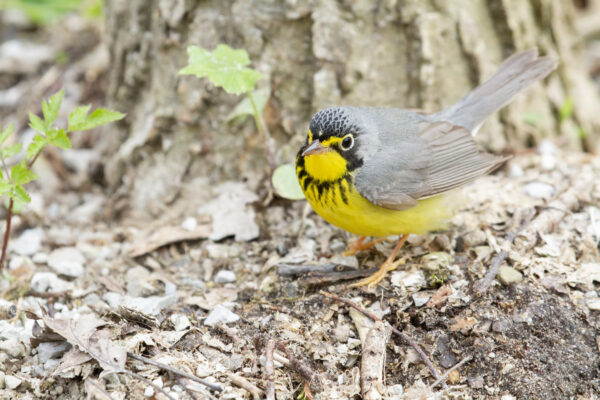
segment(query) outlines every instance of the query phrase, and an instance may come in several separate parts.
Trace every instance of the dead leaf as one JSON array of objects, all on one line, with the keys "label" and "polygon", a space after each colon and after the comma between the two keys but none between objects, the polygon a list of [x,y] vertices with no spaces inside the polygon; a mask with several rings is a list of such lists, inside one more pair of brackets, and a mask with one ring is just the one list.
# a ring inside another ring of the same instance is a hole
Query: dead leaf
[{"label": "dead leaf", "polygon": [[[55,319],[50,317],[43,311],[42,318],[47,327],[59,334],[71,344],[82,352],[86,353],[97,361],[104,370],[101,377],[109,373],[119,372],[124,370],[125,363],[127,356],[126,349],[116,344],[112,339],[112,332],[108,329],[97,329],[108,324],[106,321],[102,320],[91,314],[86,314],[82,315],[77,319]],[[85,357],[69,352],[69,357],[72,357],[78,361]]]},{"label": "dead leaf", "polygon": [[473,327],[477,322],[477,320],[473,317],[466,317],[462,318],[455,319],[455,323],[450,326],[450,330],[453,332],[459,331],[463,334],[467,334]]},{"label": "dead leaf", "polygon": [[77,366],[83,364],[92,359],[90,355],[74,347],[73,347],[63,355],[61,359],[59,364],[53,373],[53,375],[58,375],[62,372],[72,367]]},{"label": "dead leaf", "polygon": [[439,309],[446,300],[452,293],[452,288],[448,285],[444,285],[439,288],[429,300],[426,305],[426,307],[435,307]]},{"label": "dead leaf", "polygon": [[181,226],[181,222],[171,225],[161,227],[156,230],[150,232],[146,232],[139,236],[132,246],[129,255],[132,257],[139,257],[163,246],[174,243],[184,241],[204,239],[208,238],[211,233],[211,229],[210,218],[206,217],[204,218],[199,218],[198,225],[192,230],[186,230]]}]

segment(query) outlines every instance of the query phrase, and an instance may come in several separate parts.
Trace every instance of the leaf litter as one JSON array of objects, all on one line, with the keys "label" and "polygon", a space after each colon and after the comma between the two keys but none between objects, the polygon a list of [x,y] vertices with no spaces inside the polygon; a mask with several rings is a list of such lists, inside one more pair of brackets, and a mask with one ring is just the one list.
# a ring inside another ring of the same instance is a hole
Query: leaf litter
[{"label": "leaf litter", "polygon": [[[194,202],[192,197],[176,204],[158,221],[106,223],[103,210],[107,201],[81,170],[73,190],[61,190],[62,171],[51,166],[32,192],[32,204],[16,220],[7,276],[0,284],[1,296],[18,310],[0,321],[0,364],[5,381],[0,390],[1,398],[112,398],[193,398],[245,399],[263,397],[271,380],[276,398],[290,399],[308,393],[316,399],[348,399],[366,393],[386,399],[437,398],[536,398],[593,397],[599,395],[598,353],[600,262],[599,254],[600,158],[553,149],[551,161],[546,150],[517,156],[501,171],[463,189],[463,208],[453,219],[449,231],[410,237],[404,253],[410,261],[373,289],[347,289],[337,275],[330,281],[309,279],[311,273],[337,274],[377,267],[393,246],[388,240],[348,261],[337,257],[354,238],[324,222],[301,203],[276,200],[264,208],[258,204],[259,187],[236,181],[213,186],[207,179],[197,190],[211,194],[209,203]],[[369,317],[351,307],[321,295],[322,284],[328,292],[358,304],[416,342],[443,378],[438,385],[419,353],[398,335],[387,338]],[[506,253],[499,268],[517,271],[523,279],[516,281],[493,279],[483,295],[475,296],[471,287],[484,277],[492,261],[502,250]],[[365,343],[375,349],[369,371],[362,370]],[[535,215],[512,242],[508,232],[517,232],[532,209]],[[82,152],[81,166],[100,156]],[[267,347],[272,342],[272,366],[267,373]],[[220,271],[231,271],[236,280],[217,278]],[[87,218],[71,218],[74,209]],[[73,164],[71,155],[60,161]],[[66,247],[70,257],[59,257]]]}]

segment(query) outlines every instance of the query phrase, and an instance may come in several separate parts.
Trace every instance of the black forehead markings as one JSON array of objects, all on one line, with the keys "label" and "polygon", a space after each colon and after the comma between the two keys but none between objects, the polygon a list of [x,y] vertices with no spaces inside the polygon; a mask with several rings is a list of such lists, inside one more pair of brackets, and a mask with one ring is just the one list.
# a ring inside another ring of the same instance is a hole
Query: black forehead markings
[{"label": "black forehead markings", "polygon": [[[335,108],[327,108],[316,113],[313,117],[310,124],[310,130],[315,137],[343,136],[347,133],[356,131],[356,127],[347,112],[340,108],[333,107]],[[322,131],[322,135],[318,134]]]}]

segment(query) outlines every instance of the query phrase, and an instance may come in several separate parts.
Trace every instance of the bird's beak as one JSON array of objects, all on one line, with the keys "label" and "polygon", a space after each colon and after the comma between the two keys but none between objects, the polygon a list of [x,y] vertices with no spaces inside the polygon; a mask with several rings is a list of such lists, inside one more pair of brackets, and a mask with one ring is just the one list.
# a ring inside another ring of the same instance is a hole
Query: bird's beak
[{"label": "bird's beak", "polygon": [[326,153],[330,151],[332,151],[332,149],[328,147],[322,146],[319,140],[318,139],[313,141],[312,141],[309,146],[305,148],[301,155],[304,157],[310,155],[321,154]]}]

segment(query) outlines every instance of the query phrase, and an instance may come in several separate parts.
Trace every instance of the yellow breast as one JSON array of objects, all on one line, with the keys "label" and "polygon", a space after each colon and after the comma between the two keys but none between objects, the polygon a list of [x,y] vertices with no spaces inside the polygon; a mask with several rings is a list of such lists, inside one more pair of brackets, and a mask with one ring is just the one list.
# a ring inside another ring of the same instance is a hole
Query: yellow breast
[{"label": "yellow breast", "polygon": [[345,160],[336,153],[332,152],[316,157],[309,156],[302,160],[298,158],[296,170],[300,185],[308,201],[317,214],[330,223],[352,233],[362,236],[384,237],[394,235],[414,233],[419,234],[444,228],[454,212],[454,202],[451,196],[442,195],[418,201],[417,206],[407,210],[400,211],[383,208],[372,203],[361,195],[355,188],[353,175],[347,172]]}]

